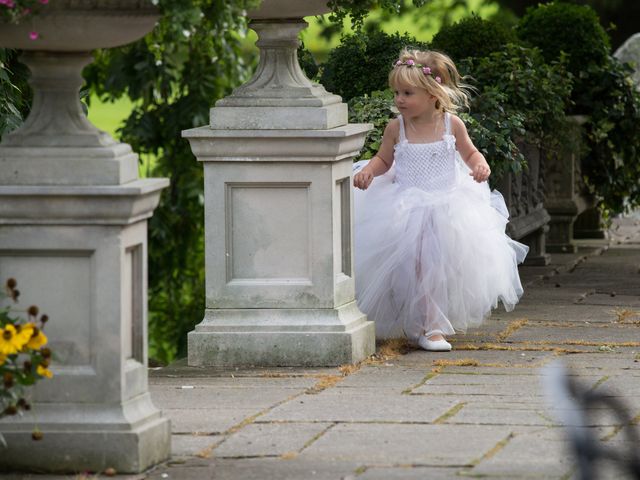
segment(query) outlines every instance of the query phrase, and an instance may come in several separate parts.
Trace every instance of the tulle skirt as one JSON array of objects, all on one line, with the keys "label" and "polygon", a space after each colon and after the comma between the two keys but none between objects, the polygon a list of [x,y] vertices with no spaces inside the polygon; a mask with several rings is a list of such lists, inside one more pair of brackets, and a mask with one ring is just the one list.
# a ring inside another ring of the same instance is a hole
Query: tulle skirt
[{"label": "tulle skirt", "polygon": [[[491,192],[486,182],[479,184],[471,178],[465,165],[458,165],[459,172],[455,185],[449,190],[430,192],[411,187],[401,187],[395,180],[394,169],[376,178],[366,191],[354,189],[354,227],[356,299],[359,307],[376,324],[376,337],[383,338],[405,336],[414,341],[421,335],[463,333],[468,327],[479,325],[501,301],[508,312],[513,309],[523,292],[517,268],[528,252],[528,247],[509,238],[505,233],[508,215],[504,200],[499,192]],[[357,162],[353,170],[361,168],[367,162]]]}]

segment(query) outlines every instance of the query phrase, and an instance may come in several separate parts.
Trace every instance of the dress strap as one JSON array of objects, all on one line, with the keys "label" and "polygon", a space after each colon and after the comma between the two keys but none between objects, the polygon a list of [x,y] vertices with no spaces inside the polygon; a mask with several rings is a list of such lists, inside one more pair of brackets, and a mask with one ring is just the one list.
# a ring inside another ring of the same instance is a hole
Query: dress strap
[{"label": "dress strap", "polygon": [[404,124],[404,120],[401,114],[398,116],[399,124],[400,142],[402,142],[406,141],[405,129]]},{"label": "dress strap", "polygon": [[450,116],[449,112],[445,112],[444,116],[445,116],[444,120],[445,124],[445,133],[446,135],[450,135],[451,134],[450,121]]}]

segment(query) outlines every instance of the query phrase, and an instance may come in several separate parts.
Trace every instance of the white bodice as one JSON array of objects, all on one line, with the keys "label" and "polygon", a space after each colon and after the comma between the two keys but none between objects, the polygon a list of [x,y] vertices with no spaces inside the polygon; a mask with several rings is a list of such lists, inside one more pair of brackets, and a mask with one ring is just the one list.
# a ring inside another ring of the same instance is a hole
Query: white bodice
[{"label": "white bodice", "polygon": [[456,184],[456,161],[455,138],[450,132],[450,117],[448,112],[445,112],[445,132],[441,140],[428,143],[409,143],[406,137],[403,116],[398,117],[400,124],[400,141],[394,146],[395,176],[395,182],[404,188],[413,187],[431,192],[450,189]]}]

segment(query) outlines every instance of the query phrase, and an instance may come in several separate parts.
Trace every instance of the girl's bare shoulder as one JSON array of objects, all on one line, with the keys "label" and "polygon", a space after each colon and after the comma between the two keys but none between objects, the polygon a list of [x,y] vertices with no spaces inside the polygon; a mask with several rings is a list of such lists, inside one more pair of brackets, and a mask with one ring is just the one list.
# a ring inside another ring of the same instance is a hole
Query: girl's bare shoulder
[{"label": "girl's bare shoulder", "polygon": [[396,117],[390,120],[386,126],[384,131],[384,135],[392,139],[394,144],[398,142],[400,135],[400,119]]},{"label": "girl's bare shoulder", "polygon": [[466,132],[466,127],[463,121],[460,117],[453,113],[449,113],[451,129],[454,134],[454,135],[458,132]]}]

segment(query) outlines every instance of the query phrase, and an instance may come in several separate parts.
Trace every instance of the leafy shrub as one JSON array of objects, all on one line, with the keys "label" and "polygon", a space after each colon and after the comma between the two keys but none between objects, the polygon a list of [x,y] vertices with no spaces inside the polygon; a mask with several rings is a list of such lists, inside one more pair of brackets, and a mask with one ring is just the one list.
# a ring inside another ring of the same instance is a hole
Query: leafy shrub
[{"label": "leafy shrub", "polygon": [[18,51],[7,49],[0,49],[0,140],[6,134],[15,129],[19,126],[27,115],[30,108],[30,102],[32,94],[27,81],[29,74],[27,67],[18,61]]},{"label": "leafy shrub", "polygon": [[613,56],[609,56],[604,65],[591,65],[584,73],[598,79],[590,93],[589,103],[585,103],[589,113],[588,121],[585,125],[588,148],[583,164],[583,172],[586,176],[587,183],[595,194],[601,199],[601,206],[610,214],[615,214],[640,205],[640,106],[640,92],[636,89],[631,76],[633,72],[629,66],[622,63]]},{"label": "leafy shrub", "polygon": [[508,43],[513,43],[517,42],[517,36],[513,31],[497,21],[483,19],[474,14],[450,26],[444,27],[433,37],[430,47],[448,54],[455,62],[469,57],[476,58],[484,57],[503,48]]},{"label": "leafy shrub", "polygon": [[[330,17],[331,21],[341,25],[343,20],[347,17],[347,15],[351,17],[351,23],[355,30],[359,31],[363,25],[364,20],[375,7],[379,7],[384,11],[398,13],[405,4],[405,0],[328,0],[327,4],[332,10]],[[414,6],[419,8],[425,4],[428,0],[412,0]]]},{"label": "leafy shrub", "polygon": [[373,129],[368,132],[364,146],[357,160],[372,158],[376,154],[380,147],[384,130],[389,120],[395,116],[394,101],[393,93],[389,89],[382,91],[374,91],[369,95],[353,98],[349,103],[349,123],[369,123],[373,124]]},{"label": "leafy shrub", "polygon": [[565,110],[569,104],[572,84],[572,75],[565,70],[565,56],[546,64],[538,48],[532,49],[513,44],[509,44],[499,51],[492,53],[487,57],[476,60],[468,60],[461,63],[461,69],[471,74],[481,97],[484,89],[497,90],[504,94],[503,106],[510,116],[514,111],[523,115],[523,124],[529,142],[542,143],[548,148],[557,146],[563,142],[565,121]]},{"label": "leafy shrub", "polygon": [[600,24],[598,17],[594,10],[588,6],[584,6],[562,3],[547,3],[529,9],[516,28],[517,33],[521,40],[540,49],[546,61],[550,62],[559,58],[562,52],[567,53],[567,70],[574,75],[575,81],[573,97],[576,103],[577,113],[582,113],[583,98],[591,88],[594,78],[582,74],[591,64],[600,65],[605,63],[609,54],[610,46],[608,36]]},{"label": "leafy shrub", "polygon": [[388,74],[401,49],[408,46],[422,49],[426,49],[426,44],[420,42],[406,34],[401,36],[397,33],[390,35],[380,31],[374,31],[370,33],[344,36],[341,40],[341,44],[331,51],[327,61],[323,66],[321,81],[328,91],[342,96],[345,101],[376,91],[386,89],[388,85]]},{"label": "leafy shrub", "polygon": [[301,68],[307,77],[311,80],[315,80],[319,72],[319,68],[312,54],[306,49],[304,45],[301,45],[297,51],[298,61]]},{"label": "leafy shrub", "polygon": [[637,156],[640,151],[640,95],[635,88],[631,76],[631,69],[609,54],[609,40],[605,31],[600,25],[597,15],[590,7],[568,4],[552,3],[529,9],[517,29],[519,36],[525,41],[540,48],[547,61],[555,59],[564,51],[567,55],[567,68],[574,77],[573,101],[575,106],[570,112],[588,115],[588,120],[584,127],[587,141],[583,163],[583,172],[593,193],[599,197],[601,206],[609,214],[619,213],[630,207],[640,205],[640,163]]},{"label": "leafy shrub", "polygon": [[472,98],[470,113],[461,113],[460,116],[465,123],[469,134],[474,144],[486,158],[492,170],[490,182],[494,186],[507,172],[519,172],[526,164],[525,159],[514,142],[518,138],[522,138],[525,133],[523,125],[524,117],[521,113],[504,108],[507,101],[507,96],[496,87],[491,88],[487,87],[482,94]]}]

